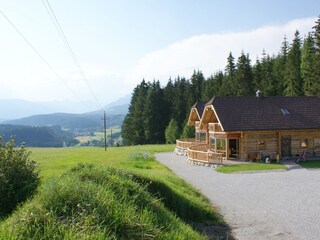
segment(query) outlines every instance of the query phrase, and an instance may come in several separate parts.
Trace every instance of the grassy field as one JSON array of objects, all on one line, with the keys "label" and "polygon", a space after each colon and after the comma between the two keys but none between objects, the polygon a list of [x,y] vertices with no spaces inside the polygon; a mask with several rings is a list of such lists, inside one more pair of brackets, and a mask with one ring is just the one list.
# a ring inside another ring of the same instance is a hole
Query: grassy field
[{"label": "grassy field", "polygon": [[0,224],[0,239],[19,239],[44,236],[41,239],[182,239],[208,239],[202,232],[211,232],[210,235],[224,240],[229,233],[228,227],[206,198],[184,181],[176,176],[167,168],[154,160],[154,152],[173,151],[174,145],[143,146],[110,148],[105,152],[102,148],[30,148],[31,158],[39,164],[42,181],[42,185],[37,195]]},{"label": "grassy field", "polygon": [[225,166],[220,167],[215,170],[222,173],[231,173],[245,171],[256,171],[267,170],[282,169],[286,169],[286,166],[282,164],[271,164],[257,163],[254,163],[250,164],[241,164]]},{"label": "grassy field", "polygon": [[[104,132],[94,132],[94,136],[80,136],[76,137],[77,141],[78,139],[80,143],[86,143],[86,142],[95,140],[100,141],[102,139],[104,139]],[[117,133],[121,132],[121,128],[117,126],[113,128],[107,129],[107,135],[106,133],[107,138],[111,137],[111,129],[112,129],[112,133],[113,135]]]},{"label": "grassy field", "polygon": [[[159,164],[155,161],[151,163],[142,162],[137,160],[133,161],[136,157],[145,153],[152,158],[155,152],[168,152],[173,151],[174,147],[173,145],[147,145],[145,146],[124,147],[114,148],[108,148],[106,152],[103,148],[84,147],[74,148],[28,148],[32,152],[31,156],[32,160],[36,161],[39,165],[42,177],[45,178],[52,176],[59,176],[65,171],[72,168],[79,163],[90,163],[116,167],[123,169],[132,170],[137,172],[141,172],[145,174],[156,174],[160,176],[164,173],[168,172],[167,168]],[[145,168],[149,168],[148,171],[144,171]]]},{"label": "grassy field", "polygon": [[315,168],[320,168],[320,160],[308,160],[310,161],[306,160],[308,161],[302,161],[298,163],[300,165],[305,168],[312,168],[317,169]]}]

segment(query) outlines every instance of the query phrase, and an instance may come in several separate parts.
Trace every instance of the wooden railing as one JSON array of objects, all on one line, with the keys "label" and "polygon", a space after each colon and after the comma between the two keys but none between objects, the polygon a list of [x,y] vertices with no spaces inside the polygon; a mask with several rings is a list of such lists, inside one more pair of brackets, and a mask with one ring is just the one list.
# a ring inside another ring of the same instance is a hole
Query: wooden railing
[{"label": "wooden railing", "polygon": [[209,149],[207,144],[200,144],[198,145],[189,147],[188,150],[188,159],[194,161],[209,163],[218,164],[222,164],[223,162],[222,154],[220,153],[216,153]]},{"label": "wooden railing", "polygon": [[197,145],[198,143],[195,138],[189,138],[185,139],[177,139],[176,142],[176,147],[184,149],[187,149],[192,146]]}]

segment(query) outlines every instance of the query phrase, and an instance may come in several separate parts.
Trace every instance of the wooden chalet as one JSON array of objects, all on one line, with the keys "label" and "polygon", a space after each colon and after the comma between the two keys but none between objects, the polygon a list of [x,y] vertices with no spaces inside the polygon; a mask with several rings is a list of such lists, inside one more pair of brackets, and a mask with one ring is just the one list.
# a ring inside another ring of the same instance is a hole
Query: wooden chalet
[{"label": "wooden chalet", "polygon": [[178,153],[188,155],[189,160],[210,163],[222,164],[224,160],[230,160],[235,159],[259,161],[268,156],[271,160],[276,159],[293,158],[310,148],[320,145],[320,97],[309,97],[305,96],[293,97],[284,97],[280,96],[270,97],[263,97],[259,91],[256,96],[236,97],[215,97],[206,103],[197,103],[193,106],[189,115],[188,125],[195,125],[195,139],[183,139],[177,140],[176,148]]}]

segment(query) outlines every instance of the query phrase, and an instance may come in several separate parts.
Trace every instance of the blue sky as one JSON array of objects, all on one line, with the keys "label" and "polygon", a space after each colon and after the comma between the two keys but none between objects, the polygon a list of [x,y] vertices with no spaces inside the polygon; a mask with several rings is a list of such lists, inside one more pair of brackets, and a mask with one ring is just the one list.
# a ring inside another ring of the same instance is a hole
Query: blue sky
[{"label": "blue sky", "polygon": [[[159,79],[164,85],[170,76],[182,75],[189,78],[194,68],[202,70],[206,76],[224,67],[228,52],[233,51],[235,58],[242,51],[249,52],[253,62],[264,48],[268,52],[277,54],[285,34],[291,40],[295,30],[300,30],[302,36],[310,31],[319,13],[320,1],[299,1],[295,0],[287,1],[203,1],[172,1],[166,0],[162,1],[148,0],[141,1],[71,0],[51,0],[50,3],[85,74],[92,89],[102,106],[103,105],[127,94],[144,78],[148,80]],[[78,101],[87,102],[91,109],[98,108],[97,104],[62,42],[41,0],[0,0],[0,9],[17,27],[63,79],[58,79],[0,14],[0,66],[0,79],[1,83],[0,98],[16,98],[34,101]],[[77,98],[69,89],[76,92]]]}]

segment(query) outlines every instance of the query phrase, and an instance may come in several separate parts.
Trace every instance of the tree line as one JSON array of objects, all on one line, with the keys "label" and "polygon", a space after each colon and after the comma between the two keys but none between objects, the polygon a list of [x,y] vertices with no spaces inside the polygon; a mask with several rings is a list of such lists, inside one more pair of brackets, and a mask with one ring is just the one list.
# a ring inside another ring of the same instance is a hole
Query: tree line
[{"label": "tree line", "polygon": [[298,30],[294,33],[294,38],[290,44],[285,36],[278,55],[270,55],[263,50],[261,59],[257,57],[253,65],[248,53],[242,52],[236,60],[230,51],[224,71],[219,71],[206,78],[200,70],[195,70],[190,79],[178,76],[174,79],[169,79],[166,86],[162,87],[159,81],[147,82],[143,79],[141,83],[134,89],[128,113],[125,118],[122,127],[122,135],[125,145],[172,143],[178,138],[192,137],[194,130],[186,125],[187,120],[191,106],[198,101],[207,101],[214,96],[249,96],[254,94],[259,88],[265,96],[320,96],[320,16],[315,23],[315,25],[308,35],[302,38]]}]

